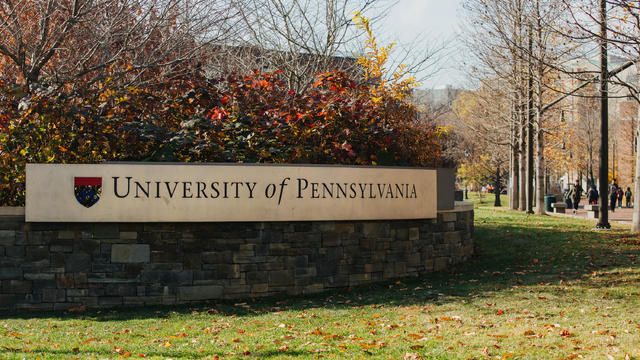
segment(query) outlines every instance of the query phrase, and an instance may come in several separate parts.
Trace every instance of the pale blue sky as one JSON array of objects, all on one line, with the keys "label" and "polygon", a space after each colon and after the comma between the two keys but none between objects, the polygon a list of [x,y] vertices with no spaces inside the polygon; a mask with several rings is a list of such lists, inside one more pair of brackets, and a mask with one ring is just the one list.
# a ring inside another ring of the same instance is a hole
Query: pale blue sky
[{"label": "pale blue sky", "polygon": [[442,70],[436,75],[424,81],[422,88],[442,87],[448,84],[461,85],[464,81],[464,73],[461,68],[461,61],[455,48],[459,46],[455,38],[459,31],[460,23],[459,17],[461,0],[400,0],[391,10],[382,26],[389,38],[400,43],[411,43],[419,34],[427,43],[435,43],[445,40],[451,40],[449,55],[443,63]]}]

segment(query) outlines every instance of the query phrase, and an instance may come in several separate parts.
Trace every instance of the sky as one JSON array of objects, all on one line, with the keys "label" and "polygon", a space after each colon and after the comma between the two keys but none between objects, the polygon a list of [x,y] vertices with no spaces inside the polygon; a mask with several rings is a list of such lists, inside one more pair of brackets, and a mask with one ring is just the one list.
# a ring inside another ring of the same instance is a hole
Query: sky
[{"label": "sky", "polygon": [[[460,47],[459,42],[456,38],[460,28],[460,14],[461,0],[399,0],[384,20],[381,27],[384,31],[384,38],[388,37],[399,44],[405,44],[412,43],[418,35],[425,40],[419,42],[415,48],[423,47],[427,44],[446,40],[449,46],[448,53],[439,72],[423,81],[421,88],[441,88],[447,85],[464,86],[464,71],[462,67],[462,61],[459,55],[460,51],[454,48]],[[422,53],[420,50],[415,53]]]}]

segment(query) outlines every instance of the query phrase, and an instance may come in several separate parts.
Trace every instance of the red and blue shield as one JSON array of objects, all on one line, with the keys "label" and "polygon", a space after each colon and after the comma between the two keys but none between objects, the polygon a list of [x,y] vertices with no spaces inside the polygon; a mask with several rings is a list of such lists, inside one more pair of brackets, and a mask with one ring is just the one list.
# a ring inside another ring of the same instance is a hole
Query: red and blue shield
[{"label": "red and blue shield", "polygon": [[102,177],[74,177],[74,190],[75,196],[78,202],[84,206],[88,208],[92,206],[98,202],[101,196],[102,188]]}]

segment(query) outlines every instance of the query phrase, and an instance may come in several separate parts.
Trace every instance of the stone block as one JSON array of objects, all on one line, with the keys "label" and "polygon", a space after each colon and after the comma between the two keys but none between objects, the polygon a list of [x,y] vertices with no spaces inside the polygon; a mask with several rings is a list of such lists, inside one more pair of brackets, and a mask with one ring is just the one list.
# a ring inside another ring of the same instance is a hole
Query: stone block
[{"label": "stone block", "polygon": [[324,289],[324,284],[320,283],[316,283],[314,284],[310,284],[304,287],[302,292],[304,293],[302,294],[314,294],[322,292]]},{"label": "stone block", "polygon": [[82,239],[74,241],[73,251],[81,253],[95,254],[100,253],[101,241],[97,239]]},{"label": "stone block", "polygon": [[62,231],[58,231],[58,235],[57,238],[60,239],[75,239],[79,237],[79,233],[75,231],[63,230]]},{"label": "stone block", "polygon": [[444,241],[445,243],[453,245],[458,244],[461,242],[461,234],[458,230],[454,232],[448,232],[444,234]]},{"label": "stone block", "polygon": [[43,289],[43,296],[42,298],[43,302],[65,302],[66,300],[66,293],[65,289],[45,288],[47,289]]},{"label": "stone block", "polygon": [[150,248],[148,244],[113,244],[111,248],[111,263],[148,263],[150,260]]},{"label": "stone block", "polygon": [[368,222],[363,224],[363,229],[362,231],[364,236],[369,237],[385,237],[389,235],[390,229],[388,223],[382,222]]},{"label": "stone block", "polygon": [[420,231],[419,227],[411,227],[413,228],[409,228],[409,240],[412,241],[418,241],[420,238]]},{"label": "stone block", "polygon": [[16,243],[16,231],[14,230],[0,230],[0,245],[7,246],[15,245]]},{"label": "stone block", "polygon": [[117,224],[94,224],[92,231],[93,238],[98,239],[118,239],[120,234],[119,225]]},{"label": "stone block", "polygon": [[45,259],[49,259],[50,252],[49,251],[49,247],[47,246],[27,246],[25,247],[26,251],[26,254],[25,259],[28,261],[37,261]]},{"label": "stone block", "polygon": [[421,258],[420,253],[412,253],[408,255],[408,264],[409,266],[414,267],[419,266],[421,263]]},{"label": "stone block", "polygon": [[395,229],[395,236],[396,240],[403,241],[409,240],[409,229],[405,228],[401,228],[399,229]]},{"label": "stone block", "polygon": [[316,267],[303,267],[301,268],[296,268],[295,271],[295,276],[298,277],[313,277],[317,276],[317,271]]},{"label": "stone block", "polygon": [[433,267],[434,271],[441,271],[446,269],[448,264],[448,258],[444,257],[439,257],[434,259],[434,265]]},{"label": "stone block", "polygon": [[24,279],[29,280],[43,280],[48,281],[55,280],[55,274],[53,273],[25,273],[24,275]]},{"label": "stone block", "polygon": [[5,256],[10,257],[24,257],[25,255],[25,250],[24,246],[5,246]]},{"label": "stone block", "polygon": [[226,286],[224,288],[224,294],[227,295],[242,295],[238,297],[245,297],[249,296],[251,290],[251,286],[249,285],[245,285],[240,284],[236,285],[232,285]]},{"label": "stone block", "polygon": [[178,288],[178,299],[181,301],[190,301],[201,300],[218,299],[222,297],[225,289],[221,286],[215,285],[201,285],[197,286],[182,286]]},{"label": "stone block", "polygon": [[322,235],[322,247],[333,247],[340,246],[342,242],[341,236],[339,234],[335,233],[325,233],[323,234]]},{"label": "stone block", "polygon": [[457,214],[454,212],[446,212],[442,213],[438,213],[438,218],[439,222],[453,222],[457,221]]},{"label": "stone block", "polygon": [[6,293],[17,294],[27,294],[31,293],[32,287],[32,282],[27,280],[2,280],[2,292]]},{"label": "stone block", "polygon": [[133,296],[137,295],[137,289],[135,284],[125,284],[120,283],[116,284],[107,284],[105,287],[105,295],[110,296]]},{"label": "stone block", "polygon": [[23,274],[22,269],[15,267],[0,267],[0,280],[17,279],[15,280],[22,279]]},{"label": "stone block", "polygon": [[279,270],[277,271],[273,271],[269,272],[269,278],[268,276],[270,286],[281,286],[294,285],[295,277],[292,270]]},{"label": "stone block", "polygon": [[269,284],[255,284],[251,285],[251,294],[253,294],[258,295],[263,294],[269,291]]},{"label": "stone block", "polygon": [[367,273],[363,273],[365,274],[350,274],[349,277],[349,283],[353,285],[359,284],[370,280],[371,278],[371,274]]},{"label": "stone block", "polygon": [[406,262],[398,262],[394,264],[394,271],[397,277],[398,276],[405,276],[407,272],[407,266]]},{"label": "stone block", "polygon": [[52,252],[56,252],[69,253],[73,251],[73,246],[57,245],[51,245],[50,247],[50,251]]},{"label": "stone block", "polygon": [[138,233],[134,231],[121,231],[119,234],[119,239],[124,240],[136,240],[138,237]]},{"label": "stone block", "polygon": [[91,269],[91,256],[88,254],[76,254],[72,253],[65,255],[65,271],[69,273],[78,272],[89,272]]},{"label": "stone block", "polygon": [[157,271],[143,271],[140,275],[140,281],[146,283],[174,284],[184,285],[191,284],[193,280],[193,271],[181,271],[177,272]]},{"label": "stone block", "polygon": [[5,309],[9,309],[14,307],[16,302],[15,295],[11,294],[0,294],[0,308]]},{"label": "stone block", "polygon": [[66,292],[66,296],[71,297],[84,297],[88,296],[88,290],[86,289],[67,289]]},{"label": "stone block", "polygon": [[38,272],[43,271],[54,272],[54,268],[50,267],[50,263],[49,259],[42,259],[44,260],[26,262],[21,265],[22,270],[25,272]]},{"label": "stone block", "polygon": [[342,222],[337,222],[334,227],[336,233],[345,233],[350,234],[355,232],[355,225],[354,223]]},{"label": "stone block", "polygon": [[107,273],[120,272],[124,271],[124,264],[95,264],[95,263],[91,265],[91,271],[95,273]]},{"label": "stone block", "polygon": [[268,280],[268,272],[262,271],[253,271],[245,273],[245,278],[247,282],[247,283],[251,284],[260,283],[266,283]]},{"label": "stone block", "polygon": [[98,299],[98,305],[102,307],[108,307],[121,306],[123,303],[123,298],[121,297],[101,297],[99,298]]},{"label": "stone block", "polygon": [[215,271],[213,270],[194,270],[193,273],[193,284],[196,285],[203,285],[214,284],[218,282]]},{"label": "stone block", "polygon": [[53,309],[53,304],[51,303],[23,303],[17,302],[15,306],[15,309],[19,310],[40,311],[52,311]]},{"label": "stone block", "polygon": [[230,251],[224,251],[220,252],[203,252],[201,258],[203,263],[210,264],[218,264],[231,263],[232,261],[233,253]]},{"label": "stone block", "polygon": [[64,302],[66,303],[54,303],[53,306],[53,310],[56,311],[65,311],[82,306],[82,304],[80,303],[68,303]]}]

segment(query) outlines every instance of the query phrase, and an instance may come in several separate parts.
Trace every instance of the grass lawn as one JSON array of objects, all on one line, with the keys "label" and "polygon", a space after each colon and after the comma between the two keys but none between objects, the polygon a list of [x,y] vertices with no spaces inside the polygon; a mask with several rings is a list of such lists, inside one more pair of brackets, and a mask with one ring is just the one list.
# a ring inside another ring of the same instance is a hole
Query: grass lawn
[{"label": "grass lawn", "polygon": [[291,298],[209,304],[189,307],[166,307],[51,314],[18,313],[0,315],[0,359],[67,359],[148,358],[157,359],[232,358],[245,359],[314,358],[446,359],[640,359],[640,240],[626,235],[627,228],[617,225],[609,232],[593,232],[594,222],[563,217],[538,217],[492,209],[487,202],[476,209],[476,257],[466,264],[448,272],[376,286],[332,293],[310,298]]}]

